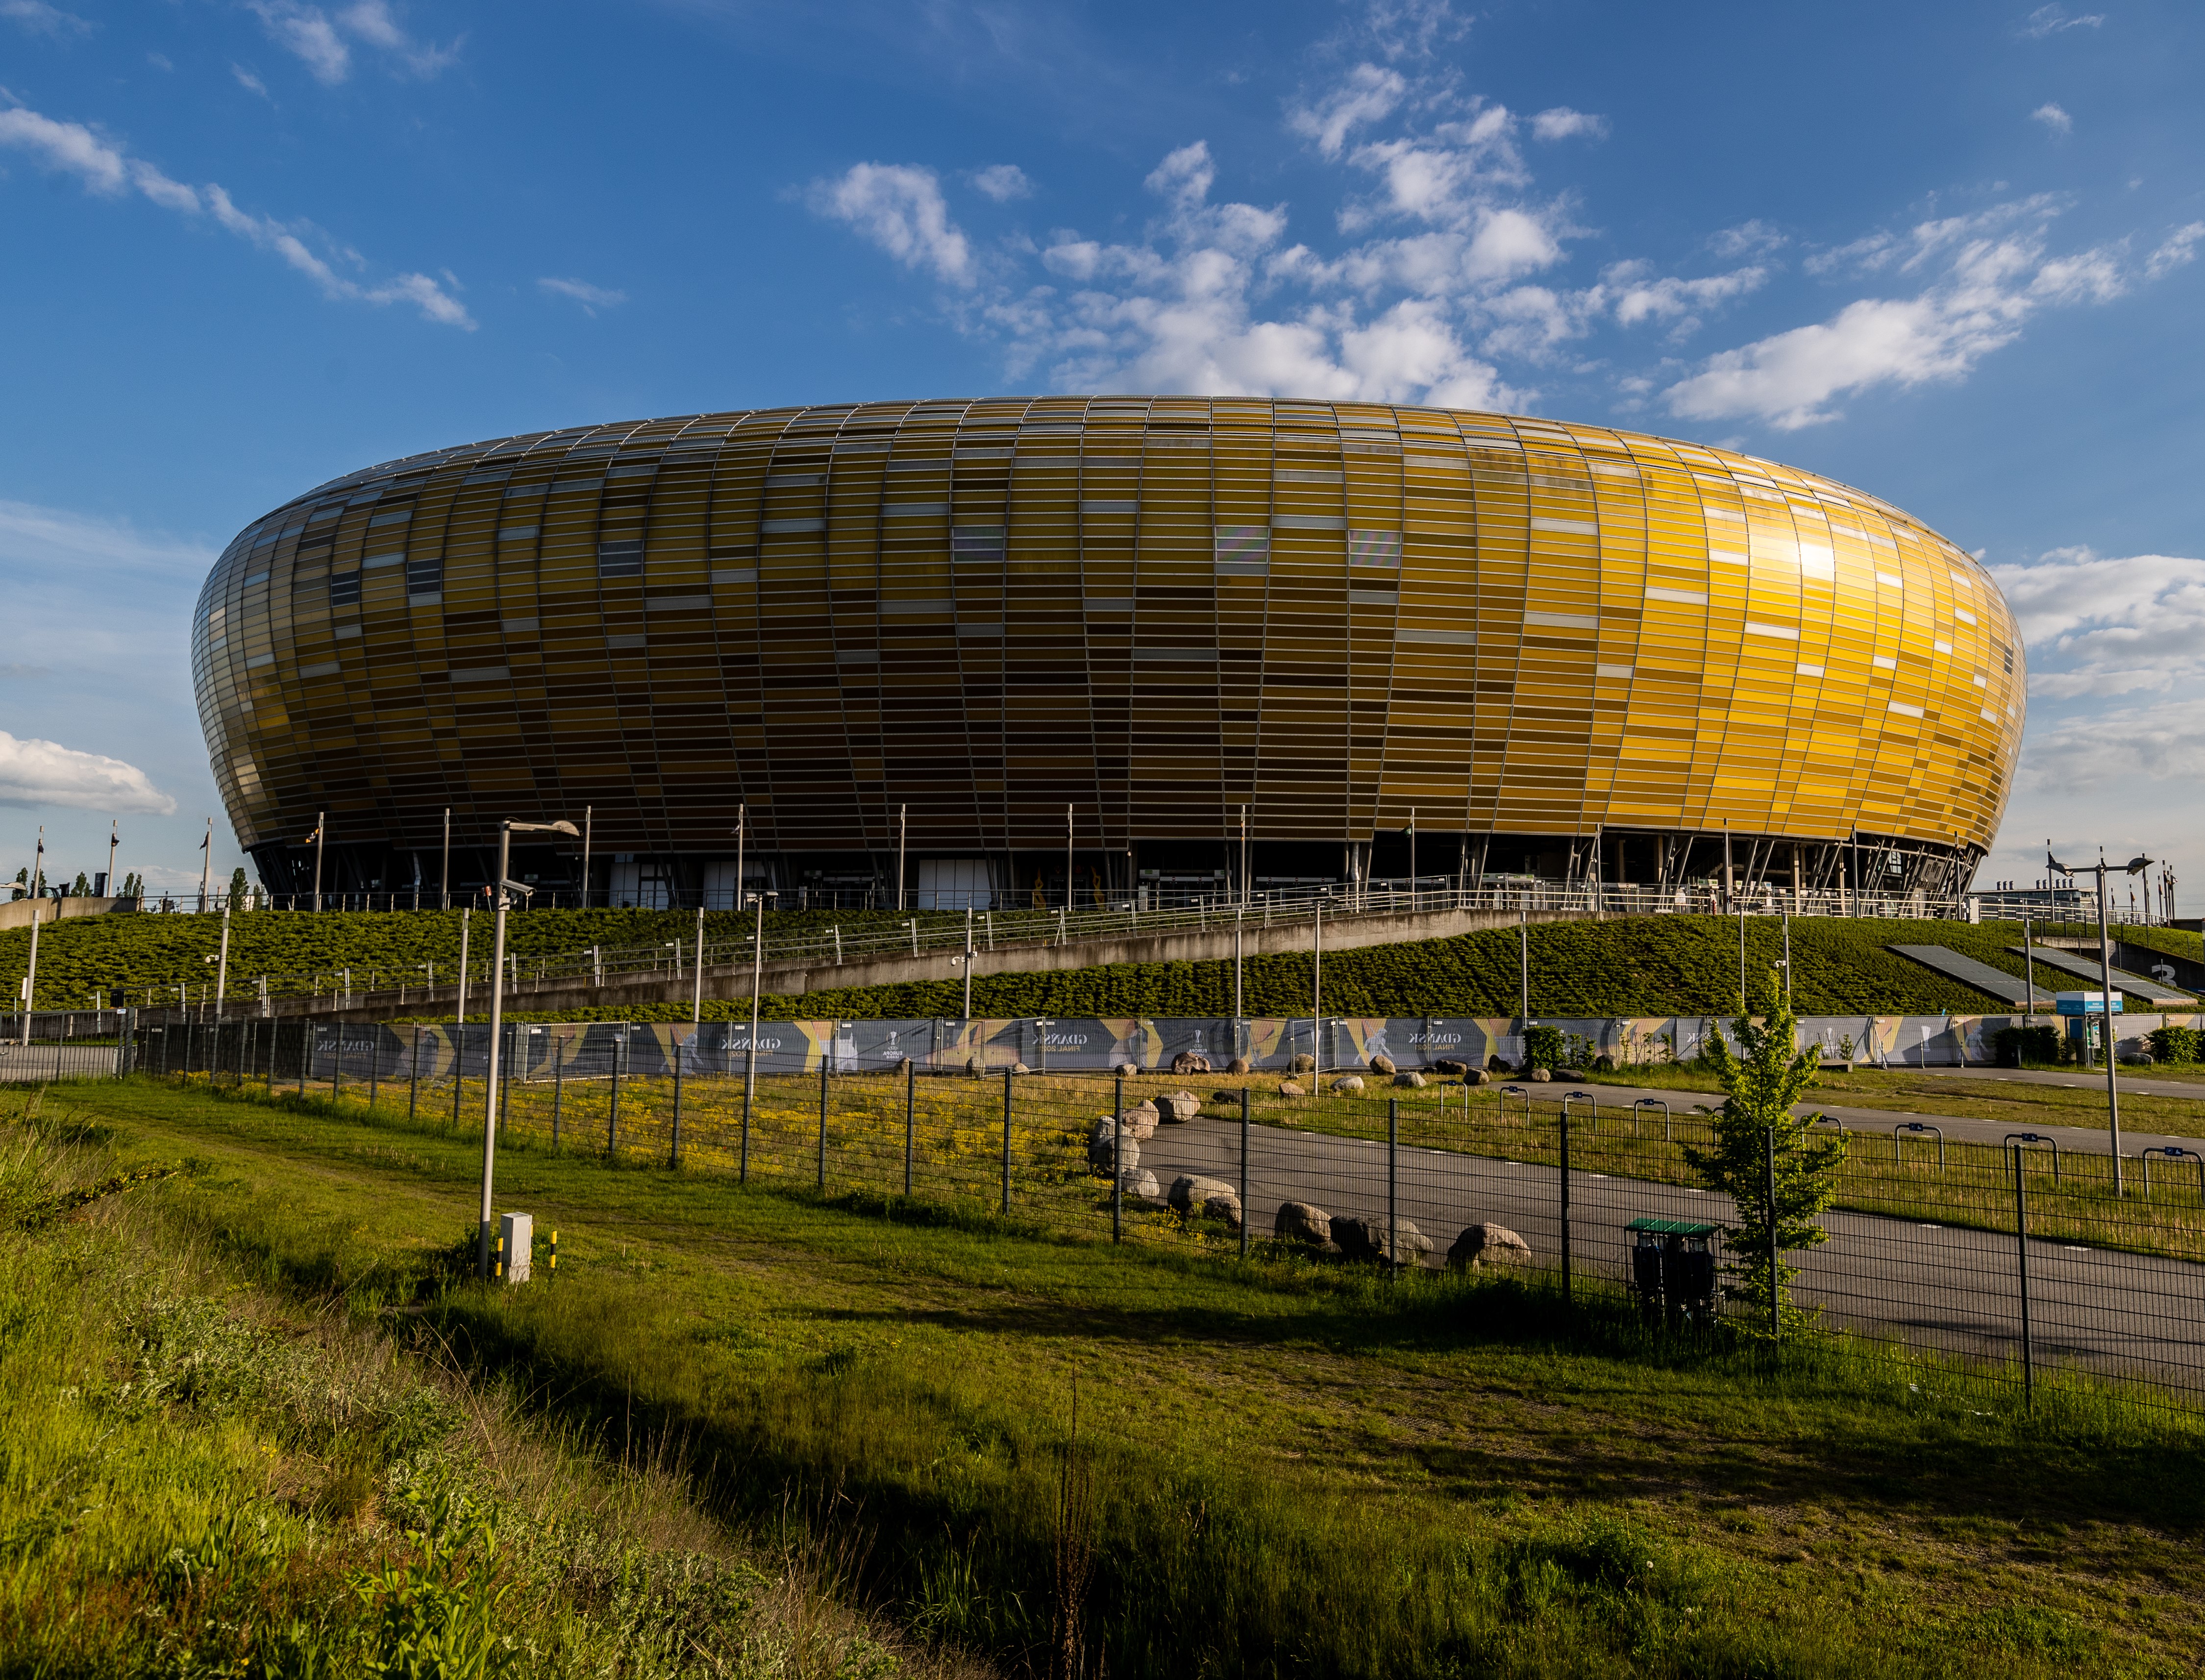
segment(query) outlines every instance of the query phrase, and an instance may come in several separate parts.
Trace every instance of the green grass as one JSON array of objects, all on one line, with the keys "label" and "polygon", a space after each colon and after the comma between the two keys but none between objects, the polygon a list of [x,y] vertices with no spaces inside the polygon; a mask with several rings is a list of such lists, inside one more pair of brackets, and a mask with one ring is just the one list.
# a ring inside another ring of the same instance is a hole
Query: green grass
[{"label": "green grass", "polygon": [[[1734,1012],[1738,982],[1738,924],[1732,918],[1646,917],[1536,925],[1529,930],[1532,1014],[1551,1018],[1653,1017]],[[1791,923],[1796,1006],[1801,1014],[2004,1013],[2009,1006],[1884,948],[1889,943],[1943,944],[2019,977],[2018,925],[1802,917]],[[307,915],[263,911],[232,918],[231,995],[251,995],[259,973],[330,977],[349,966],[354,988],[423,980],[419,965],[433,962],[443,981],[457,972],[459,912]],[[1507,928],[1460,937],[1328,953],[1324,965],[1324,1005],[1334,1014],[1373,1016],[1513,1017],[1519,1004],[1519,932]],[[96,988],[155,1004],[175,985],[211,985],[220,917],[145,915],[79,918],[41,929],[39,1007],[90,1007]],[[1113,965],[975,979],[972,1011],[981,1018],[1223,1017],[1233,1012],[1233,964],[1217,961]],[[601,946],[638,947],[694,940],[694,911],[524,911],[508,918],[508,947],[522,961]],[[963,1013],[962,981],[948,979],[764,997],[767,1018],[956,1018]],[[1257,1018],[1308,1013],[1311,963],[1305,952],[1249,958],[1245,965],[1245,1012]],[[770,935],[901,924],[891,913],[806,911],[769,917]],[[527,1020],[689,1018],[685,1003],[516,1015]],[[1783,929],[1776,917],[1747,920],[1749,971],[1764,972],[1783,954]],[[0,987],[14,988],[27,962],[27,929],[0,934]],[[729,912],[707,916],[707,939],[724,949],[746,945],[751,919]],[[748,1018],[746,999],[706,1002],[707,1018]],[[476,929],[470,956],[478,977],[487,959],[487,926]],[[2162,929],[2122,929],[2123,938],[2196,939]],[[923,917],[962,928],[962,917]]]},{"label": "green grass", "polygon": [[[1532,925],[1528,933],[1531,1015],[1552,1018],[1717,1015],[1737,1011],[1738,924],[1733,918],[1647,917]],[[2004,948],[2020,939],[2018,925],[1804,917],[1791,923],[1795,1005],[1801,1015],[2004,1014],[2012,1006],[1884,947],[1890,943],[1942,944],[2020,977],[2024,961]],[[1452,938],[1327,953],[1322,1002],[1332,1015],[1382,1017],[1514,1017],[1521,1000],[1519,930],[1505,928]],[[1127,965],[975,978],[972,1009],[978,1018],[1225,1018],[1233,1013],[1233,965],[1222,961]],[[949,979],[764,996],[760,1012],[769,1019],[959,1018],[963,1013],[962,981]],[[1309,1013],[1311,962],[1305,952],[1248,958],[1244,964],[1245,1013],[1260,1018]],[[1766,973],[1784,954],[1784,929],[1778,917],[1747,918],[1748,973]],[[517,1016],[526,1019],[689,1019],[686,1004]],[[748,1018],[747,1000],[706,1000],[707,1019]]]},{"label": "green grass", "polygon": [[503,1291],[452,1280],[446,1256],[471,1215],[477,1153],[467,1137],[128,1082],[68,1091],[105,1170],[182,1169],[134,1193],[164,1229],[323,1322],[403,1327],[528,1402],[537,1426],[682,1455],[700,1499],[739,1528],[783,1523],[849,1540],[853,1585],[919,1635],[948,1638],[1036,1672],[1067,1621],[1117,1675],[1943,1675],[2189,1674],[2205,1659],[2200,1437],[2192,1426],[2078,1382],[2048,1382],[2034,1418],[2015,1415],[2010,1386],[1837,1340],[1777,1354],[1652,1337],[1596,1298],[1570,1320],[1537,1280],[1376,1277],[1274,1257],[1242,1264],[1164,1244],[1124,1249],[871,1196],[843,1202],[518,1147],[502,1156],[500,1201],[561,1230],[557,1279]]},{"label": "green grass", "polygon": [[[270,1286],[239,1264],[247,1253],[203,1220],[205,1163],[119,1171],[111,1140],[61,1092],[0,1095],[0,1671],[11,1676],[438,1676],[960,1671],[962,1663],[930,1659],[835,1599],[835,1560],[813,1545],[740,1544],[692,1503],[689,1475],[673,1457],[526,1410],[508,1387],[465,1379],[414,1321],[344,1310],[329,1294]],[[454,1274],[450,1245],[415,1254],[417,1288],[432,1291]]]}]

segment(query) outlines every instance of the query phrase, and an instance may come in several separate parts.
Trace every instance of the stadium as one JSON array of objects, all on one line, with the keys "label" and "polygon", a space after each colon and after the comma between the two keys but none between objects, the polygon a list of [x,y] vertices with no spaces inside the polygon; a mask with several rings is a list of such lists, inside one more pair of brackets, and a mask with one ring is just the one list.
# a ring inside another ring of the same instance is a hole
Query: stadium
[{"label": "stadium", "polygon": [[1701,882],[1797,895],[1863,888],[1942,902],[1957,899],[1999,827],[2023,727],[2022,643],[2000,591],[1969,555],[1875,496],[1756,458],[1636,433],[1491,413],[1283,400],[1059,397],[794,407],[626,423],[482,442],[368,467],[300,496],[241,531],[209,573],[191,627],[197,703],[227,814],[269,890],[373,895],[470,891],[491,876],[498,821],[568,818],[589,831],[583,845],[517,849],[514,873],[559,903],[734,905],[741,882],[791,904],[962,905],[1138,903],[1406,879],[1465,887],[1531,878],[1665,896]]}]

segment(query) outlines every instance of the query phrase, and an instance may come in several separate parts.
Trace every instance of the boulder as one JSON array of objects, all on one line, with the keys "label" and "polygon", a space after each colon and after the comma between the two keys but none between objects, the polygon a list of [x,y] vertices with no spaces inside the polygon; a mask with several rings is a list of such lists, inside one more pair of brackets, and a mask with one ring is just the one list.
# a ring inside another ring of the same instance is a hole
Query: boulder
[{"label": "boulder", "polygon": [[1299,1098],[1306,1095],[1306,1092],[1301,1084],[1291,1080],[1281,1082],[1277,1089],[1277,1095],[1283,1098]]},{"label": "boulder", "polygon": [[1552,1081],[1553,1076],[1549,1070],[1541,1067],[1533,1067],[1528,1074],[1529,1079],[1535,1083],[1548,1083]]},{"label": "boulder", "polygon": [[1121,1062],[1115,1065],[1113,1071],[1115,1075],[1121,1077],[1136,1077],[1142,1072],[1138,1066],[1130,1062]]},{"label": "boulder", "polygon": [[1229,1061],[1226,1071],[1231,1075],[1244,1076],[1253,1072],[1252,1063],[1246,1056],[1236,1056]]},{"label": "boulder", "polygon": [[1482,1068],[1473,1068],[1466,1071],[1463,1076],[1463,1083],[1468,1086],[1482,1086],[1491,1083],[1492,1074]]},{"label": "boulder", "polygon": [[982,1058],[977,1057],[968,1059],[966,1067],[966,1072],[974,1077],[984,1077],[988,1071]]},{"label": "boulder", "polygon": [[1392,1083],[1395,1087],[1407,1089],[1423,1089],[1427,1083],[1424,1074],[1412,1070],[1396,1072],[1393,1077]]},{"label": "boulder", "polygon": [[1526,1265],[1533,1259],[1528,1244],[1513,1231],[1495,1223],[1483,1221],[1466,1226],[1449,1250],[1447,1264],[1451,1271],[1501,1265]]},{"label": "boulder", "polygon": [[1334,1079],[1332,1084],[1332,1089],[1335,1095],[1354,1095],[1362,1093],[1365,1088],[1364,1081],[1358,1076],[1345,1075]]},{"label": "boulder", "polygon": [[1331,1246],[1331,1217],[1323,1209],[1306,1202],[1291,1201],[1281,1204],[1275,1220],[1275,1235],[1279,1238],[1316,1247]]},{"label": "boulder", "polygon": [[1115,1170],[1126,1170],[1137,1167],[1140,1158],[1140,1144],[1130,1135],[1114,1139],[1106,1132],[1101,1136],[1091,1139],[1088,1148],[1088,1157],[1091,1168],[1102,1176],[1108,1176]]},{"label": "boulder", "polygon": [[1407,1220],[1396,1220],[1390,1241],[1384,1215],[1358,1218],[1334,1215],[1330,1225],[1331,1238],[1347,1258],[1401,1264],[1416,1264],[1422,1255],[1431,1252],[1433,1242]]},{"label": "boulder", "polygon": [[1025,1075],[1031,1073],[1031,1069],[1021,1061],[1013,1062],[1009,1071],[1014,1075]]},{"label": "boulder", "polygon": [[1296,1074],[1314,1073],[1316,1069],[1316,1058],[1309,1053],[1298,1053],[1292,1057],[1289,1066],[1289,1072]]},{"label": "boulder", "polygon": [[1391,1059],[1382,1054],[1374,1054],[1369,1059],[1368,1066],[1370,1071],[1380,1075],[1390,1077],[1397,1072],[1397,1066]]},{"label": "boulder", "polygon": [[1617,1065],[1614,1058],[1612,1054],[1603,1054],[1596,1059],[1595,1066],[1597,1071],[1605,1072],[1614,1072]]},{"label": "boulder", "polygon": [[1162,1199],[1162,1191],[1156,1175],[1149,1169],[1130,1167],[1120,1174],[1119,1182],[1125,1197],[1156,1201]]},{"label": "boulder", "polygon": [[1182,1051],[1174,1058],[1170,1070],[1174,1075],[1180,1076],[1209,1072],[1212,1071],[1208,1057],[1189,1051]]},{"label": "boulder", "polygon": [[1201,1101],[1192,1091],[1181,1090],[1167,1095],[1157,1101],[1161,1117],[1168,1123],[1183,1124],[1192,1121],[1200,1115]]},{"label": "boulder", "polygon": [[1153,1101],[1144,1101],[1124,1111],[1123,1119],[1128,1132],[1138,1139],[1144,1140],[1153,1136],[1161,1118],[1159,1110]]},{"label": "boulder", "polygon": [[1239,1231],[1242,1220],[1242,1209],[1236,1190],[1221,1180],[1195,1175],[1182,1175],[1174,1180],[1168,1196],[1168,1205],[1190,1219],[1209,1215],[1222,1217],[1232,1230]]},{"label": "boulder", "polygon": [[1437,1059],[1431,1064],[1432,1071],[1444,1077],[1459,1077],[1466,1074],[1470,1070],[1465,1063],[1453,1059]]},{"label": "boulder", "polygon": [[1224,1106],[1237,1106],[1240,1099],[1240,1092],[1236,1089],[1220,1089],[1212,1091],[1209,1101],[1214,1103]]}]

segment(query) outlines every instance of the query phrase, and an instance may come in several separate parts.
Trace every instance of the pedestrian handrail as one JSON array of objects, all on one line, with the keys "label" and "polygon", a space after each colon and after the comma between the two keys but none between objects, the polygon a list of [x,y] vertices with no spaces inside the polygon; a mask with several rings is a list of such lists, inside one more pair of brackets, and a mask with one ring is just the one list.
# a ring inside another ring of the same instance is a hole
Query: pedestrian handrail
[{"label": "pedestrian handrail", "polygon": [[2151,1196],[2151,1161],[2155,1155],[2171,1165],[2187,1160],[2196,1163],[2199,1175],[2199,1190],[2201,1200],[2205,1200],[2205,1155],[2181,1146],[2154,1146],[2140,1151],[2144,1196]]},{"label": "pedestrian handrail", "polygon": [[1670,1106],[1666,1099],[1646,1097],[1637,1100],[1631,1106],[1633,1137],[1638,1135],[1639,1110],[1649,1107],[1659,1107],[1663,1121],[1663,1142],[1672,1142],[1672,1119]]},{"label": "pedestrian handrail", "polygon": [[[2054,1182],[2056,1185],[2061,1182],[2059,1146],[2057,1139],[2048,1136],[2030,1132],[2006,1134],[2005,1143],[2011,1151],[2015,1145],[2048,1148],[2052,1151]],[[2013,1159],[2018,1162],[2020,1158],[2018,1150],[2013,1152]]]},{"label": "pedestrian handrail", "polygon": [[1900,1146],[1905,1137],[1935,1136],[1939,1171],[1943,1172],[1946,1167],[1946,1144],[1941,1128],[1935,1125],[1918,1121],[1896,1124],[1893,1128],[1894,1164],[1899,1164],[1902,1155]]}]

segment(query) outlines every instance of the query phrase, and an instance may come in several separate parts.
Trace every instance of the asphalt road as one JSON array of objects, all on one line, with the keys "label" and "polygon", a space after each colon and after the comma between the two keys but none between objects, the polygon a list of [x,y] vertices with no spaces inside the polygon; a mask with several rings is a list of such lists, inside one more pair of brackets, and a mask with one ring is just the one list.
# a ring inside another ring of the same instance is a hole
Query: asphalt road
[{"label": "asphalt road", "polygon": [[[1804,1267],[1800,1292],[1833,1322],[1952,1352],[2019,1359],[2021,1302],[2014,1237],[1842,1211],[1826,1216],[1827,1244],[1790,1260]],[[2146,1376],[2170,1386],[2205,1389],[2205,1266],[2032,1238],[2027,1247],[2033,1341],[2038,1361]],[[1556,1264],[1561,1244],[1559,1173],[1554,1167],[1422,1148],[1399,1150],[1394,1186],[1397,1214],[1434,1240],[1434,1263],[1474,1220],[1495,1220],[1523,1236],[1540,1264]],[[1384,1143],[1259,1125],[1249,1128],[1248,1204],[1251,1232],[1269,1234],[1282,1201],[1307,1200],[1331,1213],[1385,1219],[1388,1207],[1387,1149]],[[1618,1279],[1628,1276],[1631,1220],[1648,1214],[1721,1224],[1732,1215],[1729,1199],[1711,1192],[1576,1171],[1571,1176],[1570,1236],[1574,1270]],[[1175,1175],[1197,1172],[1237,1186],[1241,1172],[1238,1124],[1207,1119],[1159,1128],[1138,1159],[1167,1190]]]},{"label": "asphalt road", "polygon": [[[1795,1105],[1794,1113],[1820,1113],[1849,1130],[1890,1134],[1894,1126],[1911,1122],[1938,1126],[1948,1140],[1997,1144],[2024,1129],[2056,1139],[2062,1150],[2102,1155],[2111,1152],[2110,1133],[2106,1125],[2020,1127],[2009,1121],[1963,1118],[1934,1112],[1860,1107],[1819,1101]],[[1696,1105],[1715,1107],[1721,1101],[1716,1094],[1608,1084],[1524,1084],[1536,1101],[1555,1103],[1572,1090],[1590,1093],[1604,1113],[1629,1110],[1639,1098],[1666,1101],[1673,1115],[1683,1116]],[[2196,1085],[2170,1082],[2124,1082],[2119,1089],[2131,1094],[2168,1096],[2191,1101],[2196,1107],[2197,1128],[2185,1135],[2138,1131],[2123,1124],[2122,1155],[2131,1158],[2145,1149],[2180,1148],[2205,1152],[2205,1092]],[[2027,1076],[2010,1071],[1970,1070],[1971,1077],[2024,1080]],[[2079,1087],[2103,1091],[2101,1078],[2093,1085],[2087,1078],[2072,1082]],[[1490,1101],[1492,1088],[1481,1088],[1477,1101]],[[2069,1083],[2064,1075],[2030,1083]],[[1976,1092],[1955,1091],[1956,1099],[1974,1096]]]}]

